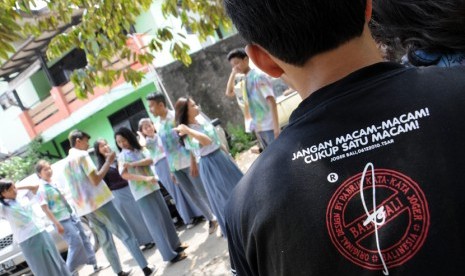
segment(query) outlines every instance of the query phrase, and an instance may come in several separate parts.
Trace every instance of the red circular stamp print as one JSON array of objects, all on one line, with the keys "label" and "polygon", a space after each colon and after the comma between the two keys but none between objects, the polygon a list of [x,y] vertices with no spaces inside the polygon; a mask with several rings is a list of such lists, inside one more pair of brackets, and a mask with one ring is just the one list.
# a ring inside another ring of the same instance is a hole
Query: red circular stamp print
[{"label": "red circular stamp print", "polygon": [[350,261],[366,269],[377,270],[399,266],[411,259],[421,248],[427,236],[430,218],[427,201],[423,192],[418,185],[410,178],[396,171],[385,169],[374,169],[366,171],[366,167],[364,172],[351,177],[341,184],[330,200],[327,209],[327,227],[331,240],[339,252]]}]

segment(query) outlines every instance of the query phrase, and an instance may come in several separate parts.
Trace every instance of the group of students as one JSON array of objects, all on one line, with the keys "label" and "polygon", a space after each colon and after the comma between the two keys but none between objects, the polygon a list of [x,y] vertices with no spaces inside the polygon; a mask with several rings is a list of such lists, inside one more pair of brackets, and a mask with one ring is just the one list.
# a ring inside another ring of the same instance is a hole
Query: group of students
[{"label": "group of students", "polygon": [[[93,249],[78,217],[86,216],[92,225],[104,252],[116,275],[129,275],[132,271],[123,271],[112,235],[118,236],[147,276],[156,272],[155,266],[149,266],[139,247],[151,248],[156,244],[164,261],[177,262],[187,257],[184,251],[188,246],[180,241],[167,206],[160,191],[159,181],[163,184],[175,201],[177,209],[186,225],[191,225],[204,216],[209,222],[209,234],[214,233],[219,225],[225,237],[224,206],[232,190],[241,178],[242,173],[222,145],[213,125],[200,113],[197,104],[190,98],[180,98],[176,103],[175,112],[167,108],[164,95],[155,93],[147,96],[150,110],[156,118],[155,123],[149,118],[140,119],[138,137],[129,128],[122,128],[115,132],[115,141],[120,153],[116,156],[105,139],[99,139],[93,144],[99,165],[95,166],[88,153],[90,135],[76,129],[69,134],[71,147],[62,172],[67,183],[52,183],[52,169],[47,161],[41,160],[36,165],[36,172],[40,179],[39,185],[17,187],[30,190],[25,196],[17,197],[16,185],[11,181],[0,180],[0,215],[9,221],[28,264],[35,275],[78,275],[78,270],[85,264],[93,265],[95,272],[105,267],[97,265]],[[36,201],[47,216],[52,221],[58,233],[62,234],[69,247],[66,265],[47,232],[42,229],[31,208]],[[69,192],[69,199],[64,197]]]}]

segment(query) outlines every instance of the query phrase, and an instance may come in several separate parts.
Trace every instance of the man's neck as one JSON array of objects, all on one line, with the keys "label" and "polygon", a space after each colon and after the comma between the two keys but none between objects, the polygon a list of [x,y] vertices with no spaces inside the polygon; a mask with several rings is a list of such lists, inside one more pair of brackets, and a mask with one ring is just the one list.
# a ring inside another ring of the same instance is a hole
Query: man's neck
[{"label": "man's neck", "polygon": [[302,99],[306,98],[316,91],[323,87],[335,82],[360,69],[379,62],[383,62],[381,54],[372,38],[367,26],[362,35],[340,46],[336,49],[317,55],[309,60],[303,67],[286,66],[286,74],[290,79],[291,83],[301,95]]},{"label": "man's neck", "polygon": [[163,112],[160,116],[161,119],[164,120],[166,119],[168,113],[168,109],[166,107]]}]

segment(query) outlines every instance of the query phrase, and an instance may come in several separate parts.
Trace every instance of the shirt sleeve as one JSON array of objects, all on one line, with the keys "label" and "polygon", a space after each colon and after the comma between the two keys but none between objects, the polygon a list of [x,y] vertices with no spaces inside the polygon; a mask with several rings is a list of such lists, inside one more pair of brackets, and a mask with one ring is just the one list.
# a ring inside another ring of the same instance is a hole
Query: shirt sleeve
[{"label": "shirt sleeve", "polygon": [[90,156],[87,152],[80,157],[80,163],[81,167],[87,176],[96,171],[96,169],[95,165]]},{"label": "shirt sleeve", "polygon": [[37,191],[36,195],[36,199],[38,203],[40,206],[47,205],[48,205],[48,202],[44,186],[40,186],[38,190]]},{"label": "shirt sleeve", "polygon": [[152,157],[149,150],[147,148],[143,148],[141,151],[142,154],[144,158],[152,158]]},{"label": "shirt sleeve", "polygon": [[125,156],[123,152],[121,152],[118,156],[117,160],[118,166],[118,171],[120,175],[123,173],[124,169],[123,165],[126,161],[126,160]]},{"label": "shirt sleeve", "polygon": [[260,91],[260,92],[265,99],[269,97],[271,97],[275,98],[272,82],[271,82],[270,78],[263,74],[260,74],[257,78],[256,84],[257,86],[257,90]]}]

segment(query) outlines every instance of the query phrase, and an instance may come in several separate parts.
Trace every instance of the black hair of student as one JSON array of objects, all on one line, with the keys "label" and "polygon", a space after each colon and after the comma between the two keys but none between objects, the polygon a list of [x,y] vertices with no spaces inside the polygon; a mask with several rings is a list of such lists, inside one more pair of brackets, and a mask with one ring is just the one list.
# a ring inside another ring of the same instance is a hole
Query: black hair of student
[{"label": "black hair of student", "polygon": [[78,139],[83,139],[85,138],[90,139],[91,137],[90,135],[82,131],[76,129],[71,131],[68,136],[68,139],[70,143],[71,147],[75,147],[77,138]]},{"label": "black hair of student", "polygon": [[[180,125],[181,124],[187,125],[188,123],[188,110],[189,102],[191,98],[187,96],[188,97],[181,97],[176,101],[175,106],[175,118],[176,126]],[[179,141],[180,144],[185,148],[185,144],[184,140],[185,136],[180,136]]]},{"label": "black hair of student", "polygon": [[0,182],[0,203],[6,206],[10,206],[9,205],[6,201],[5,203],[5,199],[2,195],[3,192],[9,189],[13,184],[13,182],[9,180],[5,179],[1,179]]},{"label": "black hair of student", "polygon": [[96,140],[93,145],[94,151],[95,154],[97,158],[98,168],[99,169],[102,167],[105,162],[106,158],[103,154],[100,153],[99,148],[100,144],[103,143],[107,143],[106,139],[100,138]]},{"label": "black hair of student", "polygon": [[238,48],[230,51],[227,56],[227,60],[229,61],[234,58],[245,59],[243,58],[249,57],[243,48]]},{"label": "black hair of student", "polygon": [[402,45],[410,51],[421,50],[432,52],[446,53],[465,50],[465,0],[460,0],[373,0],[373,19],[372,32],[375,38],[382,43],[389,45],[393,39],[399,39]]},{"label": "black hair of student", "polygon": [[147,95],[146,98],[147,101],[154,101],[158,103],[163,103],[165,107],[166,105],[166,97],[161,93],[156,92]]},{"label": "black hair of student", "polygon": [[224,0],[224,5],[227,13],[246,42],[260,45],[272,55],[287,63],[302,67],[310,58],[316,55],[336,48],[346,42],[362,34],[365,22],[366,0],[284,0]]},{"label": "black hair of student", "polygon": [[36,164],[34,168],[35,168],[35,171],[38,177],[40,178],[40,173],[42,170],[46,165],[50,165],[50,163],[46,160],[43,159],[39,160]]},{"label": "black hair of student", "polygon": [[[119,135],[126,139],[132,148],[136,150],[141,150],[142,148],[137,139],[136,135],[129,129],[125,127],[121,127],[123,128],[118,129],[115,134],[115,139],[116,141],[116,136]],[[122,150],[117,144],[117,146],[120,151]]]},{"label": "black hair of student", "polygon": [[188,123],[188,108],[190,97],[181,97],[176,101],[175,108],[175,118],[176,126],[183,124],[187,125]]}]

